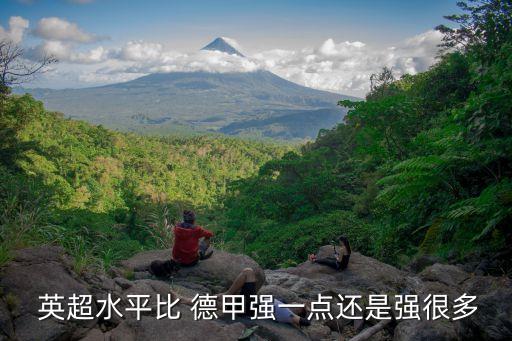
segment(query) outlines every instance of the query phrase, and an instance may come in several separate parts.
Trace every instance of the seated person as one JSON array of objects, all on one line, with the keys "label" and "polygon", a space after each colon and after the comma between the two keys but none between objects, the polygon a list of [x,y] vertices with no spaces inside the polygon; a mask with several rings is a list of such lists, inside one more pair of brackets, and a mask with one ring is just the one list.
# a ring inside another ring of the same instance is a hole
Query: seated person
[{"label": "seated person", "polygon": [[339,236],[338,240],[341,253],[341,258],[334,245],[333,244],[334,252],[334,257],[329,257],[318,259],[315,254],[310,254],[308,258],[312,262],[328,266],[334,269],[341,271],[347,268],[351,254],[351,250],[350,245],[348,239],[344,236]]},{"label": "seated person", "polygon": [[213,233],[196,224],[195,226],[195,212],[186,210],[183,213],[183,222],[176,225],[173,229],[174,239],[174,243],[172,251],[172,260],[182,266],[191,266],[197,264],[198,260],[208,258],[212,255],[213,251],[207,252],[210,245],[210,239],[213,235]]},{"label": "seated person", "polygon": [[[217,300],[222,302],[222,295],[244,295],[245,311],[244,315],[251,315],[251,295],[256,295],[256,276],[254,270],[251,268],[245,268],[236,278],[233,282],[228,291],[217,295]],[[282,323],[287,323],[299,328],[302,326],[308,326],[311,324],[309,320],[304,317],[298,316],[307,314],[307,308],[292,308],[278,307],[282,302],[274,298],[274,316],[276,321]],[[192,299],[180,296],[171,290],[172,298],[179,298],[181,303],[188,305],[193,306]]]}]

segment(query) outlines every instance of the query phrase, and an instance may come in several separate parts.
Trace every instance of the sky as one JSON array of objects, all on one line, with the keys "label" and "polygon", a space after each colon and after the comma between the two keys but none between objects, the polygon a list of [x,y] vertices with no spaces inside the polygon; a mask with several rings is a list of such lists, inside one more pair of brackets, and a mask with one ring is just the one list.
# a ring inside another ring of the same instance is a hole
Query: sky
[{"label": "sky", "polygon": [[[50,53],[59,60],[50,70],[24,86],[56,88],[96,86],[130,80],[149,73],[181,71],[244,72],[266,69],[294,82],[311,87],[349,95],[362,96],[369,90],[369,75],[386,66],[391,67],[396,76],[424,71],[435,62],[441,35],[432,29],[439,24],[448,24],[442,16],[459,12],[452,0],[407,1],[389,0],[206,0],[202,1],[160,0],[0,0],[0,39],[7,39],[24,46],[26,59],[35,60]],[[226,38],[247,57],[245,58],[212,51],[198,51],[219,35]]]}]

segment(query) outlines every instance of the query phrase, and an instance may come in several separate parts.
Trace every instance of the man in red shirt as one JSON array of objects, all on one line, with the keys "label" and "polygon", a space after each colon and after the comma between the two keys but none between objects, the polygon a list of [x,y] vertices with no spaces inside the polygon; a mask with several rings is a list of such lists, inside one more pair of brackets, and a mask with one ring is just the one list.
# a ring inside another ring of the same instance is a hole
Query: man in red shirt
[{"label": "man in red shirt", "polygon": [[213,235],[213,233],[195,224],[195,215],[193,211],[186,211],[183,212],[183,222],[178,224],[173,228],[174,238],[174,243],[172,251],[172,259],[181,265],[188,266],[195,265],[199,259],[205,259],[211,256],[212,252],[211,250],[207,255],[206,252],[210,244],[210,239]]}]

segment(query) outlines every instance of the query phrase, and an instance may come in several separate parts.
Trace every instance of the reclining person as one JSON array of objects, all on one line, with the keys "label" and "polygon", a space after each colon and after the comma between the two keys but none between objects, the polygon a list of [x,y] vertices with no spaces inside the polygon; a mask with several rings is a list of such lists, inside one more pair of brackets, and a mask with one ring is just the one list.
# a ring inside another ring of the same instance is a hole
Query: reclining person
[{"label": "reclining person", "polygon": [[195,213],[186,209],[183,213],[183,222],[176,225],[173,229],[174,239],[174,243],[172,251],[172,260],[182,266],[191,266],[196,265],[199,260],[209,258],[213,252],[212,250],[208,251],[210,244],[210,239],[213,235],[212,231],[207,230],[200,226],[195,224]]},{"label": "reclining person", "polygon": [[350,245],[348,239],[344,236],[339,236],[338,240],[341,253],[341,258],[334,245],[334,257],[329,257],[318,259],[315,254],[310,254],[308,258],[311,262],[319,264],[326,265],[332,268],[337,270],[342,271],[346,269],[348,265],[351,253]]},{"label": "reclining person", "polygon": [[[256,284],[256,276],[254,270],[251,268],[245,268],[235,279],[228,290],[225,292],[217,295],[218,302],[222,300],[222,296],[227,295],[243,295],[245,307],[244,308],[244,316],[250,316],[251,312],[251,295],[257,295]],[[274,298],[273,304],[274,308],[274,316],[276,321],[282,323],[287,323],[299,328],[302,326],[308,326],[311,324],[309,320],[298,315],[305,315],[307,312],[307,307],[302,308],[294,308],[278,307],[282,302]],[[171,293],[174,299],[179,298],[181,303],[188,305],[193,306],[192,299],[181,296],[171,290]]]}]

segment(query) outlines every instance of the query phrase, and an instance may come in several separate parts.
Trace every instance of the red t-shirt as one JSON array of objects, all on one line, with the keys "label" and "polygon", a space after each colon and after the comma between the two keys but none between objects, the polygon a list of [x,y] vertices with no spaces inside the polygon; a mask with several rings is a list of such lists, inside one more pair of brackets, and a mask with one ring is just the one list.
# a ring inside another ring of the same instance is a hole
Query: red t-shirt
[{"label": "red t-shirt", "polygon": [[190,264],[196,262],[198,259],[199,239],[204,237],[209,238],[213,236],[213,233],[200,226],[196,226],[188,228],[181,227],[178,225],[173,228],[174,238],[174,243],[172,251],[172,258],[179,263],[184,264]]}]

